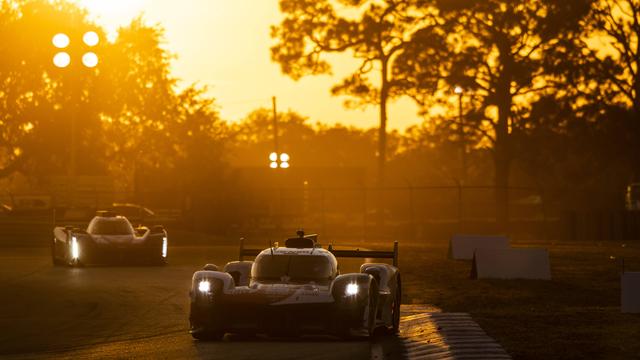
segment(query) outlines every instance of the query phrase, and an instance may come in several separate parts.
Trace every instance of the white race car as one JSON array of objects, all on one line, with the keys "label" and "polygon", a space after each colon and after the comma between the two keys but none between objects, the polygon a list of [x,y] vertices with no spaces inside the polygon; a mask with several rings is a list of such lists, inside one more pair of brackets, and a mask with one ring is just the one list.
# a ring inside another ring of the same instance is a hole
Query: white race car
[{"label": "white race car", "polygon": [[[273,246],[264,250],[240,248],[240,261],[229,262],[221,272],[215,265],[209,264],[202,270],[194,273],[191,286],[190,331],[194,338],[210,340],[220,339],[227,333],[242,333],[276,335],[325,334],[343,337],[372,335],[376,329],[383,328],[397,333],[400,319],[401,287],[400,273],[397,264],[398,246],[395,242],[393,251],[334,250],[331,246],[324,250],[317,242],[317,235],[306,236],[300,231],[297,238],[287,239],[285,247]],[[393,265],[382,263],[366,263],[361,266],[359,273],[340,274],[336,257],[383,258],[393,258]],[[242,261],[244,256],[256,256],[254,261]]]},{"label": "white race car", "polygon": [[54,265],[68,265],[73,266],[91,264],[120,263],[141,263],[161,265],[167,262],[168,241],[166,230],[161,226],[155,226],[151,228],[143,227],[134,228],[126,218],[109,211],[98,211],[96,216],[90,222],[86,230],[79,229],[71,226],[53,228],[54,238],[52,244],[52,260]]}]

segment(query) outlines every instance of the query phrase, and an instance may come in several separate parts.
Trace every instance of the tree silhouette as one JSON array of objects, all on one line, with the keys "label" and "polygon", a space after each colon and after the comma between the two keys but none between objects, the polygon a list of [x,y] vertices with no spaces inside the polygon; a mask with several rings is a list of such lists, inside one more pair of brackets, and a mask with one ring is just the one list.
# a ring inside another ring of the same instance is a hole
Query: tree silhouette
[{"label": "tree silhouette", "polygon": [[[73,86],[69,71],[65,72],[58,71],[52,64],[52,58],[55,52],[51,40],[54,34],[61,32],[77,34],[81,29],[95,28],[86,18],[86,14],[74,5],[66,2],[31,1],[3,1],[0,6],[0,96],[0,177],[9,175],[15,171],[30,169],[41,174],[50,171],[51,155],[59,151],[69,150],[62,146],[55,146],[49,141],[43,141],[46,136],[63,135],[57,131],[62,128],[69,129],[69,114],[61,109],[69,109],[71,102],[69,89]],[[68,138],[68,130],[63,136]],[[58,130],[49,132],[45,130]]]},{"label": "tree silhouette", "polygon": [[412,34],[425,28],[431,28],[437,26],[437,19],[428,1],[420,0],[397,1],[393,0],[378,1],[370,0],[349,1],[309,0],[280,0],[280,10],[285,16],[280,25],[272,28],[272,37],[279,41],[272,48],[272,59],[280,64],[283,73],[295,79],[308,75],[326,74],[331,72],[331,64],[321,56],[330,53],[339,53],[350,52],[360,63],[359,68],[332,88],[333,95],[348,95],[351,99],[346,101],[346,106],[359,106],[374,104],[379,106],[378,152],[378,186],[384,185],[384,169],[387,156],[387,105],[389,100],[399,95],[393,75],[394,62],[397,56],[401,54]]},{"label": "tree silhouette", "polygon": [[162,166],[171,166],[174,159],[170,154],[170,146],[166,140],[167,124],[177,117],[177,101],[174,89],[176,82],[169,74],[170,60],[171,56],[160,45],[164,31],[156,26],[146,26],[141,18],[136,18],[129,25],[119,29],[117,38],[105,51],[105,65],[101,74],[100,87],[95,88],[103,102],[101,117],[104,137],[112,144],[106,150],[109,157],[111,170],[121,174],[120,178],[131,184],[139,171]]},{"label": "tree silhouette", "polygon": [[95,90],[103,101],[101,114],[103,134],[109,145],[106,149],[112,173],[119,173],[125,188],[131,185],[138,191],[141,186],[140,182],[147,172],[161,173],[168,183],[180,184],[191,189],[201,189],[222,170],[223,140],[226,136],[225,129],[214,106],[214,100],[206,96],[206,88],[197,88],[192,85],[178,92],[177,81],[170,73],[172,55],[161,47],[164,30],[158,26],[147,26],[141,17],[135,19],[127,26],[119,29],[117,38],[104,50],[108,61],[99,79],[101,86]]},{"label": "tree silhouette", "polygon": [[416,37],[413,44],[403,56],[402,76],[413,91],[412,96],[421,99],[423,104],[430,104],[431,89],[425,93],[422,85],[429,78],[433,82],[444,76],[447,80],[447,85],[441,89],[440,96],[450,97],[454,86],[461,86],[472,95],[466,98],[475,103],[471,105],[472,111],[467,118],[472,121],[466,124],[482,134],[493,150],[497,211],[496,215],[499,222],[505,224],[508,214],[508,200],[509,172],[512,159],[512,134],[514,128],[528,126],[522,121],[529,109],[529,103],[542,94],[551,91],[559,85],[548,69],[554,66],[563,52],[572,51],[570,38],[577,34],[581,20],[589,10],[589,0],[578,0],[562,2],[517,0],[513,1],[494,0],[482,1],[461,0],[452,2],[439,2],[447,38],[448,50],[446,56],[438,59],[447,62],[435,68],[430,57],[420,51],[433,46],[430,42],[421,47],[424,37]]},{"label": "tree silhouette", "polygon": [[[640,145],[637,139],[640,137],[640,1],[634,0],[599,0],[594,3],[592,15],[585,34],[593,40],[584,45],[586,56],[582,61],[582,80],[584,85],[579,89],[586,97],[595,111],[602,111],[603,107],[608,106],[619,107],[629,109],[632,120],[628,128],[631,138],[626,143],[630,150],[629,155],[635,182],[640,178]],[[625,136],[620,136],[618,141],[624,140]]]},{"label": "tree silhouette", "polygon": [[[376,165],[375,150],[376,146],[374,129],[364,130],[352,127],[346,127],[339,124],[332,126],[320,124],[310,124],[307,118],[292,110],[278,114],[281,151],[291,154],[291,168],[330,167],[356,167],[374,170]],[[268,156],[273,150],[273,121],[271,109],[262,108],[253,111],[241,121],[231,125],[232,135],[229,154],[232,163],[241,166],[261,167],[265,168],[269,165]],[[392,141],[394,134],[390,133]]]}]

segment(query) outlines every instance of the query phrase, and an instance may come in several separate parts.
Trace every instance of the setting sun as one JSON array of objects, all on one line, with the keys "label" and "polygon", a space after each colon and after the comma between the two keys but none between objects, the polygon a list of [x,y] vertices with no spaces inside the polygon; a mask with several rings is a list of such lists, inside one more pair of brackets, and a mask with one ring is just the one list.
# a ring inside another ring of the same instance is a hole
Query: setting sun
[{"label": "setting sun", "polygon": [[143,10],[145,5],[149,1],[145,0],[111,0],[107,1],[101,0],[76,0],[79,4],[87,9],[92,15],[96,15],[104,19],[105,21],[110,22],[115,19],[130,18],[136,15]]}]

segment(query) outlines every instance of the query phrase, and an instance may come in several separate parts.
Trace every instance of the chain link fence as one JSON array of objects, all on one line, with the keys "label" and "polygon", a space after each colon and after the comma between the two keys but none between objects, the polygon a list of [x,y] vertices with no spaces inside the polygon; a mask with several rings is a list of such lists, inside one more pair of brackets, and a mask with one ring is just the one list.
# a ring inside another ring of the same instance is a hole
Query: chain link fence
[{"label": "chain link fence", "polygon": [[[158,214],[164,225],[189,231],[210,233],[229,237],[280,238],[291,235],[299,228],[318,233],[325,239],[358,240],[396,239],[426,241],[446,239],[457,233],[490,234],[506,234],[514,239],[531,240],[605,241],[640,239],[640,212],[628,212],[621,209],[589,209],[577,210],[557,195],[560,191],[548,191],[525,187],[508,188],[508,222],[498,225],[496,218],[496,188],[488,186],[414,186],[408,185],[400,187],[372,188],[324,188],[307,186],[280,188],[237,188],[190,195],[179,192],[116,192],[84,191],[76,197],[86,202],[83,206],[89,214],[114,202],[128,202],[147,206]],[[39,210],[23,216],[12,216],[5,214],[0,216],[0,234],[19,238],[25,226],[34,231],[37,227],[28,224],[37,224],[48,233],[53,222],[62,223],[67,220],[61,215],[65,209],[52,197],[49,202],[51,210]],[[57,218],[52,217],[53,208],[57,213]]]}]

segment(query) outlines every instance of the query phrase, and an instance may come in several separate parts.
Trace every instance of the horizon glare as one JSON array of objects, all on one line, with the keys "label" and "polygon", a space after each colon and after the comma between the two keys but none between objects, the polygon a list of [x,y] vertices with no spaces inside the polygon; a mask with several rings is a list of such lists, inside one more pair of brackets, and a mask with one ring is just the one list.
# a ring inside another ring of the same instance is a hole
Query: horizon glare
[{"label": "horizon glare", "polygon": [[[259,107],[270,108],[272,95],[278,97],[278,108],[284,111],[291,110],[309,118],[311,124],[318,122],[330,125],[339,123],[360,128],[373,128],[379,125],[378,107],[373,105],[360,109],[348,109],[343,106],[346,97],[331,96],[330,90],[333,85],[358,67],[358,63],[352,60],[349,53],[331,56],[333,75],[313,76],[294,81],[281,73],[279,66],[271,61],[269,48],[273,42],[270,36],[270,26],[278,24],[280,20],[277,0],[259,1],[242,0],[231,2],[216,0],[186,0],[179,6],[172,0],[112,0],[108,2],[97,0],[74,0],[87,9],[93,18],[107,29],[113,39],[118,29],[140,15],[150,24],[158,24],[165,29],[166,48],[178,57],[172,61],[172,74],[181,80],[180,85],[184,86],[194,83],[208,87],[208,93],[215,97],[221,117],[233,123],[240,120]],[[419,108],[409,99],[403,98],[389,103],[389,115],[388,130],[403,130],[412,125],[420,124],[423,120],[417,113]]]}]

